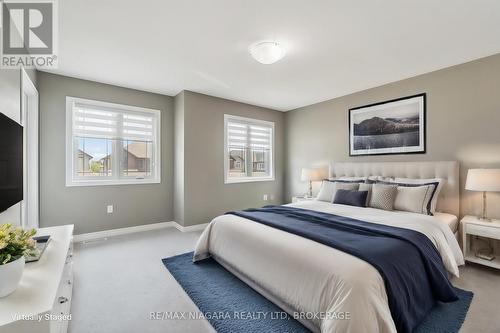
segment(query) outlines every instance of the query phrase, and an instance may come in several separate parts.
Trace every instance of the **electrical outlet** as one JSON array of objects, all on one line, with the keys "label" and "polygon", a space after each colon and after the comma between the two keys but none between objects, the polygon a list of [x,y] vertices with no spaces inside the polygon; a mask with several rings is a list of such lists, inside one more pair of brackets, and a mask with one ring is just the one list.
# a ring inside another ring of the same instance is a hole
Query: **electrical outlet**
[{"label": "electrical outlet", "polygon": [[263,195],[263,200],[266,201],[268,201],[268,195],[266,194]]},{"label": "electrical outlet", "polygon": [[108,205],[107,208],[107,212],[108,214],[112,214],[114,210],[114,209],[113,205]]}]

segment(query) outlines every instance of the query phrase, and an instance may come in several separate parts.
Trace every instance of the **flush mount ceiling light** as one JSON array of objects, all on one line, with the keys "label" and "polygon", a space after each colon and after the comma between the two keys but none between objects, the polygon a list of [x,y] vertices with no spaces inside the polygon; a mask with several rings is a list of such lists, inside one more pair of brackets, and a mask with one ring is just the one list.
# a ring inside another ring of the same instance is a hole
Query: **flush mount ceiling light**
[{"label": "flush mount ceiling light", "polygon": [[278,61],[284,57],[286,53],[285,49],[277,42],[273,41],[263,41],[252,44],[249,48],[250,53],[254,59],[260,63],[265,64],[272,64]]}]

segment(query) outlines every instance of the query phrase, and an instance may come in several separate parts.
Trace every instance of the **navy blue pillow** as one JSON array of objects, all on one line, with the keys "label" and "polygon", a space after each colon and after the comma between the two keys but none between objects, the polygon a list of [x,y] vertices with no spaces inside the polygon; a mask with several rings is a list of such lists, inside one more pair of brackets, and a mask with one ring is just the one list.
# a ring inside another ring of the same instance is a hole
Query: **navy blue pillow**
[{"label": "navy blue pillow", "polygon": [[340,189],[336,191],[335,197],[333,203],[336,204],[340,204],[361,207],[366,207],[366,203],[367,199],[368,191],[346,190]]}]

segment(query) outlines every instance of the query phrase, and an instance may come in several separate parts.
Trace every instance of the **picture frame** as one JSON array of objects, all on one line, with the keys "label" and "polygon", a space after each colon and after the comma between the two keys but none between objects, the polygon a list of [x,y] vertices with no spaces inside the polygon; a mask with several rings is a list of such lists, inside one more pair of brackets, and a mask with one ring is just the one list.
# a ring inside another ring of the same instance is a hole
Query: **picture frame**
[{"label": "picture frame", "polygon": [[385,155],[400,154],[422,154],[426,152],[426,93],[419,94],[381,102],[352,108],[348,109],[349,115],[348,119],[349,133],[349,156]]}]

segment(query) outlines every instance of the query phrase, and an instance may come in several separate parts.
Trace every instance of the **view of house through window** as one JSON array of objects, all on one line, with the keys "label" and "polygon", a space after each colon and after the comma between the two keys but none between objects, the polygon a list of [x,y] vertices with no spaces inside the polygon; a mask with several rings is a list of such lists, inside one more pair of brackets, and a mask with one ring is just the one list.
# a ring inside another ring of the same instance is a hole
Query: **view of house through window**
[{"label": "view of house through window", "polygon": [[258,120],[227,115],[225,115],[225,178],[226,182],[238,182],[264,180],[273,180],[273,157],[274,123]]},{"label": "view of house through window", "polygon": [[[115,146],[115,139],[104,139],[76,137],[78,148],[78,159],[76,165],[76,172],[78,177],[113,176],[113,150]],[[151,176],[152,155],[153,142],[122,140],[117,140],[116,146],[122,147],[121,154],[121,165],[120,169],[122,176],[126,176],[138,178],[142,178]]]},{"label": "view of house through window", "polygon": [[159,159],[159,111],[72,98],[68,97],[68,109],[67,116],[71,118],[68,138],[71,142],[72,150],[67,152],[73,157],[66,159],[73,162],[69,167],[67,178],[67,183],[104,183],[108,182],[117,183],[145,182],[150,181],[156,183],[159,179],[158,169]]}]

